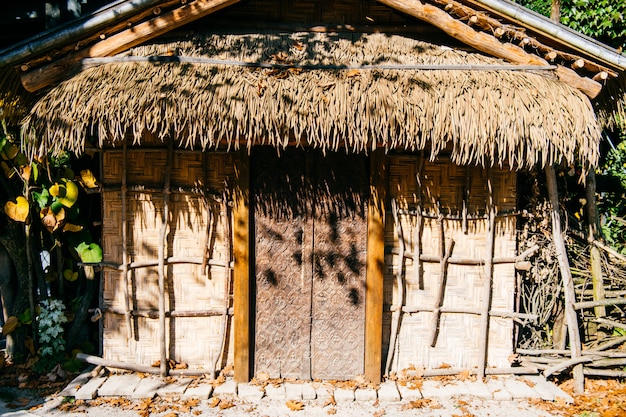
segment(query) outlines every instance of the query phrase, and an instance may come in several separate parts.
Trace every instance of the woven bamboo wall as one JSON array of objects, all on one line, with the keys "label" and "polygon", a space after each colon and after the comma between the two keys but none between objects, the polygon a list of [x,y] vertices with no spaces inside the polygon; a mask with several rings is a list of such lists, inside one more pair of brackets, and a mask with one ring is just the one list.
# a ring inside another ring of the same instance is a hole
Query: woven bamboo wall
[{"label": "woven bamboo wall", "polygon": [[[158,189],[158,192],[127,191],[127,246],[129,262],[157,260],[159,235],[163,210],[163,185],[167,155],[166,148],[156,149],[144,148],[127,151],[127,186],[138,185]],[[194,194],[174,192],[170,196],[166,256],[202,258],[207,240],[211,259],[225,262],[229,259],[221,204],[213,199]],[[225,308],[227,273],[225,268],[217,266],[205,271],[197,264],[182,263],[166,266],[166,311],[193,311]],[[223,317],[175,317],[167,320],[168,356],[178,362],[183,362],[196,369],[210,369],[220,352]],[[159,337],[158,320],[140,317],[133,318],[134,336],[130,338],[124,315],[107,313],[104,320],[103,341],[103,356],[108,359],[150,365],[159,359]],[[105,188],[103,195],[103,245],[105,262],[122,263],[121,229],[122,219],[121,186],[122,170],[122,149],[103,151],[103,181]],[[228,155],[197,152],[174,151],[171,184],[173,191],[179,187],[206,189],[221,192],[232,171],[232,163]],[[131,309],[158,311],[158,270],[156,266],[132,270],[129,288]],[[117,271],[105,270],[103,295],[105,307],[119,311],[125,309],[123,273]]]},{"label": "woven bamboo wall", "polygon": [[[440,319],[440,330],[435,347],[431,347],[432,312],[426,311],[409,314],[404,314],[395,351],[393,369],[399,370],[413,366],[431,369],[447,364],[456,367],[471,369],[479,363],[480,349],[480,315],[442,312]],[[440,160],[430,162],[425,160],[421,173],[422,212],[436,213],[438,203],[442,214],[461,215],[464,190],[469,184],[468,215],[484,215],[487,202],[487,171],[479,167],[460,167],[449,162]],[[485,271],[483,265],[473,266],[449,265],[443,307],[480,309],[483,302],[482,296]],[[418,156],[391,156],[390,161],[390,197],[396,198],[400,209],[415,209],[419,207],[418,168],[420,164]],[[452,238],[456,243],[452,252],[454,258],[485,259],[487,235],[487,220],[467,221],[467,233],[464,233],[462,220],[443,220],[446,245]],[[406,293],[405,306],[432,307],[436,304],[436,287],[441,275],[439,263],[424,263],[420,274],[415,273],[413,260],[405,260]],[[490,322],[487,367],[509,367],[508,357],[513,351],[513,319],[491,317]],[[492,310],[514,311],[515,273],[513,264],[494,265]],[[496,213],[515,210],[516,174],[505,169],[492,169]],[[495,257],[516,256],[516,218],[508,216],[496,218]],[[440,223],[435,219],[424,218],[421,239],[421,254],[440,256]],[[394,305],[400,302],[394,298],[395,273],[398,263],[398,255],[386,255],[385,305]],[[416,248],[413,233],[416,222],[416,216],[403,215],[399,217],[404,233],[407,251],[415,253]],[[398,237],[392,221],[387,221],[386,246],[398,249]],[[385,319],[385,340],[388,340],[390,316],[387,312]]]}]

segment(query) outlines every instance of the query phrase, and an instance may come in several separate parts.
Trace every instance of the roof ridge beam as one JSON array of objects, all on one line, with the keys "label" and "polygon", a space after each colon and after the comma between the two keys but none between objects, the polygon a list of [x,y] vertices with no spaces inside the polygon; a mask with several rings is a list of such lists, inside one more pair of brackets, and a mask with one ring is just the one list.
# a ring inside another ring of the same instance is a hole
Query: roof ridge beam
[{"label": "roof ridge beam", "polygon": [[64,79],[68,74],[80,69],[80,61],[84,58],[104,57],[117,54],[170,31],[238,2],[240,0],[196,0],[178,8],[124,30],[90,46],[49,64],[23,74],[20,78],[25,89],[30,92],[34,92]]},{"label": "roof ridge beam", "polygon": [[[522,48],[510,43],[503,43],[495,37],[484,32],[477,31],[468,25],[452,17],[445,11],[433,5],[416,0],[377,0],[388,6],[433,25],[437,27],[456,39],[482,52],[517,64],[532,65],[550,65],[547,61],[540,57],[526,52]],[[602,88],[601,84],[589,78],[579,76],[575,71],[561,66],[557,66],[556,74],[560,81],[581,91],[589,97],[594,98],[599,94]]]}]

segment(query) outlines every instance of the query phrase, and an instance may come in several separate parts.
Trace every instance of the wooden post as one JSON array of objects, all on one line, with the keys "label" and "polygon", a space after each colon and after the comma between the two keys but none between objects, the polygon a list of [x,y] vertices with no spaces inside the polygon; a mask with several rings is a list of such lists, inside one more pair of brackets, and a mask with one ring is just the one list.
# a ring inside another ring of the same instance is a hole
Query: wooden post
[{"label": "wooden post", "polygon": [[133,331],[132,320],[130,312],[131,309],[129,295],[129,270],[128,266],[129,262],[128,257],[128,252],[127,217],[127,143],[125,139],[123,142],[121,168],[122,175],[121,182],[121,230],[122,268],[123,290],[125,313],[125,321],[127,329],[127,340],[130,349],[130,340],[133,336]]},{"label": "wooden post", "polygon": [[165,289],[165,283],[167,272],[165,262],[167,243],[167,233],[169,213],[170,186],[171,178],[171,169],[173,162],[173,150],[174,138],[169,138],[166,161],[166,167],[163,192],[163,209],[161,226],[159,235],[158,258],[159,256],[158,275],[159,296],[158,300],[159,314],[159,337],[160,359],[160,375],[164,377],[168,375],[167,338],[166,326]]},{"label": "wooden post", "polygon": [[372,152],[370,159],[370,193],[368,207],[367,259],[365,312],[366,316],[365,333],[365,343],[364,374],[367,379],[376,384],[381,382],[382,354],[382,325],[383,303],[384,265],[385,210],[386,196],[386,158],[381,148]]},{"label": "wooden post", "polygon": [[488,168],[487,186],[488,190],[487,202],[488,224],[484,271],[484,279],[482,295],[482,302],[479,339],[480,347],[480,352],[477,373],[479,380],[485,377],[488,351],[489,327],[492,292],[493,272],[493,261],[495,241],[495,220],[496,216],[493,198],[493,184],[491,170]]},{"label": "wooden post", "polygon": [[[586,204],[587,218],[589,226],[589,232],[588,241],[592,243],[600,237],[600,231],[598,225],[598,216],[596,198],[596,178],[594,170],[592,166],[587,176],[586,189]],[[593,289],[593,294],[594,300],[603,300],[605,296],[604,281],[599,248],[592,244],[590,247],[590,268],[592,277]],[[593,309],[597,318],[604,318],[606,315],[606,308],[603,306],[598,306]]]},{"label": "wooden post", "polygon": [[[572,360],[579,358],[582,354],[582,349],[577,316],[574,307],[575,299],[574,286],[564,241],[561,229],[561,222],[559,210],[559,202],[555,171],[554,166],[550,165],[545,168],[547,186],[551,205],[550,212],[552,224],[552,233],[558,262],[563,284],[565,303],[565,315],[568,328],[568,333]],[[574,387],[574,392],[581,395],[584,391],[584,385],[583,364],[578,364],[573,367]]]},{"label": "wooden post", "polygon": [[233,215],[233,225],[234,287],[234,379],[238,382],[249,382],[251,375],[251,330],[250,321],[254,319],[251,315],[250,300],[250,273],[251,269],[250,244],[250,204],[251,198],[249,186],[250,181],[249,177],[250,159],[245,150],[241,150],[236,156],[234,161],[235,181],[233,196],[234,200]]},{"label": "wooden post", "polygon": [[385,375],[389,375],[396,345],[396,340],[398,335],[402,312],[402,308],[404,305],[404,280],[403,271],[405,252],[405,241],[402,226],[398,214],[396,199],[392,197],[391,202],[391,206],[394,225],[397,234],[399,245],[398,263],[396,269],[396,301],[398,308],[392,312],[391,332],[390,336],[385,371]]}]

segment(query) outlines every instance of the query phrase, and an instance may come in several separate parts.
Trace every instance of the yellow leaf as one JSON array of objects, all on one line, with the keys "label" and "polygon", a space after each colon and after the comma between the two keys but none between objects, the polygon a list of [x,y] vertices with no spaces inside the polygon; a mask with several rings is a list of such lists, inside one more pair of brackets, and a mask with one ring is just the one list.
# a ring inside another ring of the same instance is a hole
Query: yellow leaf
[{"label": "yellow leaf", "polygon": [[53,197],[58,197],[61,191],[60,186],[58,183],[54,183],[49,189],[49,194]]},{"label": "yellow leaf", "polygon": [[1,327],[2,331],[2,335],[5,336],[11,333],[15,330],[19,323],[18,317],[12,316],[6,320],[5,324]]},{"label": "yellow leaf", "polygon": [[67,269],[63,271],[63,275],[66,280],[72,282],[77,280],[79,275],[77,271],[72,271],[71,269]]},{"label": "yellow leaf", "polygon": [[80,176],[79,181],[83,187],[88,188],[97,188],[98,186],[97,181],[95,177],[92,172],[88,169],[87,169],[80,171]]},{"label": "yellow leaf", "polygon": [[360,70],[356,69],[351,69],[353,70],[349,70],[346,74],[347,77],[354,77],[360,75]]},{"label": "yellow leaf", "polygon": [[59,198],[59,202],[66,207],[71,208],[78,199],[78,188],[76,184],[72,181],[67,180],[65,184],[65,195],[61,198]]},{"label": "yellow leaf", "polygon": [[208,405],[213,408],[217,407],[221,401],[220,398],[216,397],[212,397],[209,401]]},{"label": "yellow leaf", "polygon": [[82,230],[83,230],[83,226],[79,225],[72,224],[70,223],[66,223],[63,228],[63,231],[66,232],[78,232]]},{"label": "yellow leaf", "polygon": [[30,179],[32,168],[30,165],[25,165],[20,168],[21,174],[25,181],[28,182]]},{"label": "yellow leaf", "polygon": [[27,200],[22,196],[16,197],[16,202],[8,201],[5,205],[5,212],[12,220],[20,222],[25,222],[28,217],[29,211],[29,204]]},{"label": "yellow leaf", "polygon": [[286,402],[287,407],[291,410],[294,411],[300,411],[304,409],[304,405],[302,402],[293,400],[290,400]]},{"label": "yellow leaf", "polygon": [[11,143],[12,144],[7,144],[3,149],[0,155],[4,160],[10,160],[16,157],[20,149],[16,145]]},{"label": "yellow leaf", "polygon": [[65,218],[65,210],[62,208],[55,214],[50,207],[44,207],[40,212],[41,221],[48,231],[51,233],[55,231],[60,227],[62,223]]}]

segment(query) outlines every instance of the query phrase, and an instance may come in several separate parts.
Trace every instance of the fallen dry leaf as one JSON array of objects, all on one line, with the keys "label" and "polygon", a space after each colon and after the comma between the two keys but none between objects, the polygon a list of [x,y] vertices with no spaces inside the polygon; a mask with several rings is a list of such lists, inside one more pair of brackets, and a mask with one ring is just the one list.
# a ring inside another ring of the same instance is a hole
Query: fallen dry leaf
[{"label": "fallen dry leaf", "polygon": [[383,410],[379,410],[373,413],[373,417],[381,417],[385,415],[385,411]]},{"label": "fallen dry leaf", "polygon": [[337,410],[335,408],[331,408],[327,410],[327,414],[332,415],[336,414]]},{"label": "fallen dry leaf", "polygon": [[219,408],[223,410],[226,409],[228,409],[234,407],[235,405],[234,403],[228,400],[221,400],[219,404]]},{"label": "fallen dry leaf", "polygon": [[208,403],[209,407],[210,407],[214,408],[218,406],[221,401],[220,399],[216,397],[212,397],[209,401]]},{"label": "fallen dry leaf", "polygon": [[432,403],[432,399],[419,399],[417,400],[411,401],[402,407],[404,410],[415,409],[423,408],[428,406]]},{"label": "fallen dry leaf", "polygon": [[302,402],[293,400],[290,400],[286,402],[286,405],[290,410],[295,411],[300,411],[304,409],[304,405]]},{"label": "fallen dry leaf", "polygon": [[336,400],[335,402],[334,396],[330,396],[324,403],[323,407],[330,406],[335,406],[336,404]]}]

